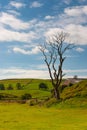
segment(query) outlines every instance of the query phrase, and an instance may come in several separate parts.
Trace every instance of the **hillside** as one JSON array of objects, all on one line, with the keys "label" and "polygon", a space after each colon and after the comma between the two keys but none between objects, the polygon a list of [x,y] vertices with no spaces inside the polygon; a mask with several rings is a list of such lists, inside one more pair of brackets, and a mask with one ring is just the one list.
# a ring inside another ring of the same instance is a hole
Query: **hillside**
[{"label": "hillside", "polygon": [[65,88],[61,95],[61,96],[63,99],[67,99],[75,97],[87,97],[87,80],[83,80],[85,81],[82,81],[73,85],[74,86],[69,86]]},{"label": "hillside", "polygon": [[87,107],[87,80],[84,80],[80,82],[73,85],[74,86],[69,86],[65,88],[61,94],[61,98],[63,99],[63,104],[62,104],[64,107],[68,105],[68,106],[73,107]]},{"label": "hillside", "polygon": [[[21,99],[21,96],[27,93],[27,94],[31,94],[32,96],[32,98],[42,99],[43,100],[48,97],[51,97],[51,93],[50,92],[52,88],[52,86],[50,80],[33,79],[10,79],[12,80],[8,79],[10,80],[0,80],[0,84],[4,84],[5,88],[5,90],[0,90],[0,94],[2,98],[0,99],[12,99],[10,100],[14,99],[17,100]],[[68,104],[72,105],[74,104],[82,106],[87,105],[87,80],[83,80],[85,81],[82,81],[73,85],[74,86],[69,86],[64,89],[61,93],[61,99],[63,100],[63,104]],[[39,89],[39,84],[41,83],[45,83],[48,87],[48,89],[46,90]],[[22,87],[22,89],[18,90],[16,87],[17,82],[18,83],[20,83]],[[10,84],[11,84],[13,88],[13,90],[9,90],[7,89],[9,85]]]},{"label": "hillside", "polygon": [[[0,80],[0,84],[3,84],[5,86],[5,90],[0,90],[0,94],[4,95],[8,95],[6,94],[17,96],[18,99],[20,99],[22,95],[25,95],[23,94],[28,93],[32,95],[32,98],[43,98],[47,96],[50,96],[50,90],[52,87],[50,80],[46,80],[36,79],[11,79],[7,80]],[[40,83],[45,83],[48,87],[48,89],[49,90],[45,91],[39,89],[39,85]],[[16,86],[18,82],[19,83],[20,83],[22,87],[19,91]],[[13,88],[12,90],[8,90],[9,83],[10,84],[11,84]]]}]

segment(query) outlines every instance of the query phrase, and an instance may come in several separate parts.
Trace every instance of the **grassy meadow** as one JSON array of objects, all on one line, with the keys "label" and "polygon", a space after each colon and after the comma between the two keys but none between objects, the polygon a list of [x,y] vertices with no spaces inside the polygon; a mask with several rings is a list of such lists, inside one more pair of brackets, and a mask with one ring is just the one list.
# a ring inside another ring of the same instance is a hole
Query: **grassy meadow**
[{"label": "grassy meadow", "polygon": [[[5,90],[0,90],[0,95],[4,95],[7,96],[7,95],[11,96],[13,95],[17,96],[17,99],[16,100],[20,99],[21,96],[26,93],[30,93],[31,94],[33,98],[37,98],[40,102],[43,99],[44,104],[42,106],[41,104],[37,105],[30,106],[28,101],[24,104],[15,102],[6,102],[1,99],[0,100],[0,130],[87,130],[87,80],[82,81],[79,83],[74,84],[76,85],[66,87],[60,94],[61,94],[62,101],[60,102],[56,102],[55,98],[54,100],[53,98],[47,101],[45,101],[45,97],[51,97],[51,95],[50,91],[52,88],[52,86],[50,80],[29,79],[16,79],[14,80],[2,80],[1,79],[0,84],[4,84],[5,88]],[[45,83],[48,87],[48,89],[47,90],[43,90],[39,89],[39,84],[41,83]],[[23,89],[19,90],[16,89],[16,84],[20,82],[23,87]],[[9,90],[6,88],[10,85],[8,84],[12,84],[13,88],[13,90]]]},{"label": "grassy meadow", "polygon": [[[34,99],[35,97],[39,98],[43,98],[45,96],[50,96],[50,91],[52,87],[52,85],[50,81],[51,80],[47,80],[33,79],[12,79],[14,80],[10,79],[12,80],[2,80],[1,79],[0,84],[4,84],[5,88],[5,90],[0,90],[0,93],[9,94],[16,96],[19,98],[22,97],[20,96],[26,93],[30,93]],[[40,83],[44,83],[48,86],[49,90],[47,91],[39,90],[39,85]],[[20,85],[23,86],[23,89],[19,90],[16,89],[16,84],[18,83],[22,84]],[[7,90],[7,88],[9,85],[10,84],[11,84],[13,88],[13,90]]]},{"label": "grassy meadow", "polygon": [[15,104],[10,103],[4,104],[0,104],[0,130],[59,130],[87,130],[87,109],[77,108],[58,109],[53,107],[54,108],[37,107],[31,107],[26,104],[19,104],[13,103]]}]

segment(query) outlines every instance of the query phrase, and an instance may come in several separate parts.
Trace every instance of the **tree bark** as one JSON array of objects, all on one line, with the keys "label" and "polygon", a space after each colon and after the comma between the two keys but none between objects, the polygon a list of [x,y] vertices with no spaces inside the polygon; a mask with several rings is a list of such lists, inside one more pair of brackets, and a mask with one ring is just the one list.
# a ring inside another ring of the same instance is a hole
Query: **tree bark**
[{"label": "tree bark", "polygon": [[58,101],[60,98],[60,96],[59,91],[57,87],[55,87],[54,90],[54,96]]}]

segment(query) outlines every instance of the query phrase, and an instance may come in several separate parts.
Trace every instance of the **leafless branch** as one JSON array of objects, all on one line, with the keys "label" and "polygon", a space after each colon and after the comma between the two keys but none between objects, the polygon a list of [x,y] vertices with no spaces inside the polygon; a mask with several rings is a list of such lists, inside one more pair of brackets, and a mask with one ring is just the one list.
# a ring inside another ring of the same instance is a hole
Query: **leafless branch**
[{"label": "leafless branch", "polygon": [[[65,74],[63,74],[63,64],[66,58],[64,55],[66,51],[74,48],[74,45],[72,44],[66,43],[66,41],[65,41],[67,36],[69,35],[66,33],[60,32],[62,33],[60,33],[53,35],[54,36],[50,38],[52,39],[47,41],[49,42],[44,43],[43,47],[41,44],[40,49],[41,51],[45,59],[44,59],[46,64],[48,68],[49,73],[53,86],[55,90],[55,91],[58,91],[58,90],[59,87],[62,81],[62,79]],[[59,96],[58,94],[60,93],[58,92],[59,93],[56,92],[57,98],[59,98]]]}]

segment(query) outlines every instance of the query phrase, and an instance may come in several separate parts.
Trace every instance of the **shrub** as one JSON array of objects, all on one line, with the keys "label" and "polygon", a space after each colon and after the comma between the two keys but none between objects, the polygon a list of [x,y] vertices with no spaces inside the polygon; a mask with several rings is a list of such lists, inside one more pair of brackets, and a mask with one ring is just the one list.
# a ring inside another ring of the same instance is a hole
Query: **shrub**
[{"label": "shrub", "polygon": [[9,90],[13,90],[12,84],[8,84],[10,85],[6,88]]},{"label": "shrub", "polygon": [[36,99],[32,99],[29,101],[29,105],[32,106],[33,106],[38,104],[38,100]]},{"label": "shrub", "polygon": [[72,85],[73,87],[73,83],[69,83],[70,88]]},{"label": "shrub", "polygon": [[68,86],[66,85],[61,85],[59,88],[60,93]]},{"label": "shrub", "polygon": [[40,83],[39,85],[39,89],[46,90],[48,89],[47,85],[44,83]]},{"label": "shrub", "polygon": [[21,84],[19,83],[16,84],[17,90],[21,90],[22,88]]},{"label": "shrub", "polygon": [[4,84],[0,84],[0,90],[5,90]]},{"label": "shrub", "polygon": [[5,97],[1,94],[0,95],[0,100],[3,98]]},{"label": "shrub", "polygon": [[17,100],[17,102],[21,104],[25,104],[26,102],[26,100]]},{"label": "shrub", "polygon": [[58,102],[55,98],[51,98],[46,102],[45,103],[46,108],[47,107],[51,107],[53,105],[57,104]]},{"label": "shrub", "polygon": [[22,101],[23,100],[27,100],[32,98],[31,94],[27,93],[25,93],[25,94],[21,96]]},{"label": "shrub", "polygon": [[24,89],[25,86],[23,84],[21,88]]}]

